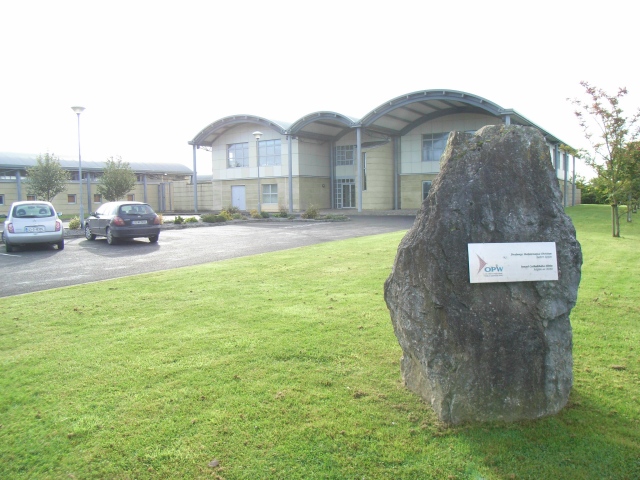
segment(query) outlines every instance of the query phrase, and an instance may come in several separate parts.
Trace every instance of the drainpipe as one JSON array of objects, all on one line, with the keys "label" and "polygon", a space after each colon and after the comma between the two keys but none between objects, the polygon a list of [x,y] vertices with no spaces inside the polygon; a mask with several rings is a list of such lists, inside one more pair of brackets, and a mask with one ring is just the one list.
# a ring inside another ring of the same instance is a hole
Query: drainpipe
[{"label": "drainpipe", "polygon": [[143,174],[143,201],[146,203],[148,203],[147,187],[147,175],[145,174]]},{"label": "drainpipe", "polygon": [[193,201],[194,203],[194,213],[198,213],[197,182],[197,178],[196,155],[196,146],[195,144],[191,147],[193,147],[193,174],[192,179],[194,191],[193,193],[194,197]]},{"label": "drainpipe", "polygon": [[357,206],[358,212],[362,212],[362,164],[361,133],[361,127],[356,127],[356,138],[357,146],[356,144],[357,166],[357,196],[358,194],[357,202]]}]

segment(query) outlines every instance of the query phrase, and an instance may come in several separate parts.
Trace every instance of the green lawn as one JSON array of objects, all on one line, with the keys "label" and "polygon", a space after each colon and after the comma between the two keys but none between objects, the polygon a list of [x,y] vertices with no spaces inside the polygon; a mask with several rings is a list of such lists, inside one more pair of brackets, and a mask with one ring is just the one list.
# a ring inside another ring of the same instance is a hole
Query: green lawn
[{"label": "green lawn", "polygon": [[444,428],[425,403],[402,387],[399,365],[400,351],[381,291],[403,232],[337,242],[199,266],[2,299],[0,319],[0,479],[78,478],[141,479],[151,478],[430,479],[636,479],[640,477],[640,317],[638,271],[640,264],[640,216],[622,227],[622,238],[614,239],[609,234],[608,207],[582,206],[569,209],[577,228],[585,259],[578,303],[573,312],[575,379],[569,405],[559,415],[533,422],[483,424]]}]

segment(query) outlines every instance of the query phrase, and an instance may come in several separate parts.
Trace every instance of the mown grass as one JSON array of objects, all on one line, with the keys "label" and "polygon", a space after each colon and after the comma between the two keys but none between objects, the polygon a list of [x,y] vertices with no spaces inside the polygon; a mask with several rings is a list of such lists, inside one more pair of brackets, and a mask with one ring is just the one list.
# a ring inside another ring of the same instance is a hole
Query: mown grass
[{"label": "mown grass", "polygon": [[594,478],[631,479],[640,478],[640,391],[638,277],[640,230],[636,223],[622,226],[622,239],[610,238],[607,207],[581,206],[570,209],[583,248],[584,264],[578,304],[573,311],[575,382],[569,405],[558,415],[533,422],[481,424],[447,428],[439,424],[429,407],[402,386],[399,368],[400,352],[383,298],[382,283],[388,275],[403,232],[375,236],[3,299],[0,327],[0,478],[92,478],[139,479],[154,478],[299,479],[322,478],[589,479]]}]

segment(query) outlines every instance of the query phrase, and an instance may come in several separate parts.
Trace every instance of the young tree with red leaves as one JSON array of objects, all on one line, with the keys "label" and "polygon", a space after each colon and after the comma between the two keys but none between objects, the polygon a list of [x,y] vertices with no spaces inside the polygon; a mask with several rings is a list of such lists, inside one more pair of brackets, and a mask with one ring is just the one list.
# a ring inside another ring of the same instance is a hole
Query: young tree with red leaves
[{"label": "young tree with red leaves", "polygon": [[592,152],[582,150],[581,154],[588,165],[595,169],[598,177],[592,182],[605,193],[608,202],[612,208],[612,237],[620,237],[619,205],[626,203],[631,207],[633,195],[634,173],[633,163],[637,161],[637,155],[631,155],[630,147],[639,135],[640,128],[636,125],[640,117],[640,109],[631,117],[625,117],[619,101],[628,93],[626,88],[619,88],[616,95],[609,95],[602,89],[593,86],[585,81],[579,82],[585,89],[590,100],[584,101],[577,99],[570,100],[576,107],[575,114],[586,138],[592,147]]}]

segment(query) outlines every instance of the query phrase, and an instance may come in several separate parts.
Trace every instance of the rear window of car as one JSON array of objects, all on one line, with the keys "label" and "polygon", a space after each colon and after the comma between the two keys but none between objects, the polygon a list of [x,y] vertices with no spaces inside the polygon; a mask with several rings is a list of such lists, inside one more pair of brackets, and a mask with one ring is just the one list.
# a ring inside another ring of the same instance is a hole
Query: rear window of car
[{"label": "rear window of car", "polygon": [[148,205],[143,204],[139,205],[124,205],[120,207],[120,215],[133,215],[150,214],[154,213],[153,209]]},{"label": "rear window of car", "polygon": [[31,204],[27,205],[19,205],[14,207],[13,212],[13,216],[17,218],[44,218],[54,216],[55,214],[54,210],[49,205],[43,204]]}]

